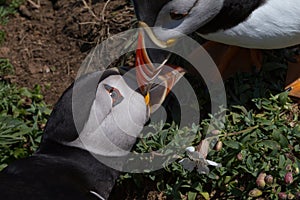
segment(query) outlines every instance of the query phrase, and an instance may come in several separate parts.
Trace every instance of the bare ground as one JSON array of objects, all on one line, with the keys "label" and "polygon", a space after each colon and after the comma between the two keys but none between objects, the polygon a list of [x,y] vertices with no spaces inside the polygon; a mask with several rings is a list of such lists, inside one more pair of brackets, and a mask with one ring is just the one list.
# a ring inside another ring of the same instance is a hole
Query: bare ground
[{"label": "bare ground", "polygon": [[111,0],[106,6],[103,0],[84,1],[78,0],[43,0],[39,5],[34,3],[34,1],[27,1],[27,3],[19,8],[19,12],[10,19],[9,23],[1,28],[5,30],[6,34],[6,40],[0,47],[0,58],[9,58],[15,68],[15,76],[11,77],[11,81],[27,87],[32,88],[37,84],[41,85],[46,102],[50,104],[54,104],[62,93],[74,79],[81,63],[93,46],[100,42],[109,36],[128,29],[132,26],[132,21],[134,16],[133,9],[129,2],[125,0]]}]

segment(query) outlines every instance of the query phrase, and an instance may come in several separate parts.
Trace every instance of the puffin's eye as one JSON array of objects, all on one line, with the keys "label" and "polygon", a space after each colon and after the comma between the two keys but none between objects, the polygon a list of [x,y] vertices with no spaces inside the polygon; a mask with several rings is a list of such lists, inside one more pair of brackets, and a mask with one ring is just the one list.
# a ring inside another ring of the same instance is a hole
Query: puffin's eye
[{"label": "puffin's eye", "polygon": [[115,106],[121,102],[124,98],[121,94],[119,90],[106,84],[104,84],[104,87],[110,96],[112,100],[112,106]]},{"label": "puffin's eye", "polygon": [[180,13],[177,11],[172,10],[171,12],[170,10],[170,17],[174,20],[180,20],[187,16],[188,14],[188,12]]}]

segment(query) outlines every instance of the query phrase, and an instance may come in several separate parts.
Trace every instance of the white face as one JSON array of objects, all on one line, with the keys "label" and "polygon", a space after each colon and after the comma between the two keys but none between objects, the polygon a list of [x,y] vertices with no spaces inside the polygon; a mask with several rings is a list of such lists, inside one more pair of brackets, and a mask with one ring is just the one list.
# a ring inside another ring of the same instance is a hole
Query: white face
[{"label": "white face", "polygon": [[120,75],[112,75],[100,82],[97,88],[96,97],[92,105],[89,118],[80,134],[78,139],[77,139],[67,145],[76,146],[85,149],[95,154],[110,156],[117,156],[126,155],[135,142],[137,137],[148,119],[149,112],[143,96],[129,87]]},{"label": "white face", "polygon": [[155,23],[155,27],[153,31],[157,38],[164,41],[178,37],[182,34],[189,34],[195,31],[204,25],[218,14],[222,8],[224,0],[172,0],[164,6],[161,10],[158,15]]}]

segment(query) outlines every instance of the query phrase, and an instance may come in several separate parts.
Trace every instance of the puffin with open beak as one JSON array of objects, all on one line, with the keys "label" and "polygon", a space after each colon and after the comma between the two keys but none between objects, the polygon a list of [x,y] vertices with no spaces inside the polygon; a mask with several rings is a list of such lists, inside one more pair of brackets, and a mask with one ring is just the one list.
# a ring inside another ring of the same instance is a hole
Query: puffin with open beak
[{"label": "puffin with open beak", "polygon": [[75,81],[63,94],[55,106],[45,128],[40,146],[37,152],[29,158],[21,159],[12,163],[0,173],[0,188],[1,198],[7,200],[25,199],[30,200],[61,200],[70,199],[75,200],[98,199],[103,200],[108,198],[121,169],[120,162],[114,167],[107,165],[105,161],[112,159],[122,160],[129,153],[145,123],[148,121],[151,99],[165,98],[166,92],[160,88],[156,93],[155,88],[147,87],[152,92],[147,92],[143,96],[140,91],[133,87],[132,80],[128,80],[117,71],[111,69],[87,74]]},{"label": "puffin with open beak", "polygon": [[[133,0],[136,13],[141,27],[156,27],[152,32],[149,38],[161,47],[170,45],[182,34],[189,34],[196,31],[205,39],[218,42],[229,45],[254,49],[277,49],[294,46],[300,44],[300,2],[293,0],[220,0],[218,1],[212,0]],[[297,85],[300,81],[288,86],[292,88],[291,95],[300,97],[300,91]],[[288,73],[289,82],[299,78],[300,74],[299,70],[297,75],[294,71]],[[227,53],[229,57],[234,58],[234,53],[237,52],[235,47],[230,47]],[[259,54],[252,50],[252,57],[259,59]],[[227,70],[226,67],[220,69],[221,74]],[[297,65],[299,69],[300,57],[294,59],[298,61]],[[155,56],[151,55],[153,61],[156,62]]]}]

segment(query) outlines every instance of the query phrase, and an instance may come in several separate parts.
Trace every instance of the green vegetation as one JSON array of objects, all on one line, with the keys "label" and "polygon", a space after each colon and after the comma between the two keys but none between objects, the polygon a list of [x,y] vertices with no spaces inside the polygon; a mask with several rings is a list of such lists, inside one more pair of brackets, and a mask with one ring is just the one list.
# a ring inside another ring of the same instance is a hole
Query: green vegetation
[{"label": "green vegetation", "polygon": [[16,159],[28,156],[34,152],[38,146],[41,138],[42,130],[46,122],[46,118],[50,115],[50,110],[43,101],[43,97],[39,86],[36,86],[32,91],[27,88],[21,88],[4,79],[6,75],[10,75],[13,71],[13,67],[7,59],[0,59],[0,135],[0,170],[4,168],[7,164]]},{"label": "green vegetation", "polygon": [[[300,187],[299,171],[300,163],[300,127],[298,119],[298,115],[299,111],[297,105],[291,104],[286,92],[267,98],[253,99],[253,109],[249,110],[243,106],[233,106],[226,116],[226,123],[225,128],[221,130],[219,140],[223,145],[210,151],[207,158],[223,165],[220,168],[210,167],[211,171],[209,174],[200,174],[195,170],[190,172],[182,167],[178,161],[185,155],[177,155],[181,158],[169,165],[163,170],[150,173],[145,176],[125,174],[121,182],[126,178],[138,179],[138,183],[137,188],[150,180],[156,183],[157,189],[172,199],[208,199],[212,197],[219,199],[252,199],[259,196],[269,199],[278,199],[278,195],[284,193],[291,196],[299,195]],[[157,149],[157,144],[164,143],[182,133],[172,126],[169,132],[163,131],[155,133],[153,137],[141,140],[136,146],[136,151],[143,152]],[[208,122],[208,121],[204,120],[198,129],[200,134]],[[292,172],[293,180],[286,180],[286,174]],[[258,177],[262,173],[266,173],[262,180]],[[190,132],[195,133],[195,126]],[[194,146],[199,143],[196,139]]]},{"label": "green vegetation", "polygon": [[[12,1],[6,0],[0,0],[0,26],[3,25],[4,25],[8,22],[9,16],[15,14],[20,5],[25,1],[23,0],[10,0]],[[5,37],[5,32],[2,30],[0,30],[0,44],[4,41]]]},{"label": "green vegetation", "polygon": [[[285,195],[292,199],[300,198],[300,177],[299,173],[300,161],[300,129],[298,105],[292,103],[288,96],[287,92],[278,92],[283,91],[286,65],[268,61],[261,72],[251,75],[244,73],[238,75],[225,82],[228,96],[229,108],[226,113],[226,119],[225,128],[220,129],[218,146],[209,152],[207,159],[223,164],[221,168],[209,167],[211,171],[207,174],[199,174],[196,170],[190,171],[186,170],[179,162],[185,155],[179,153],[177,161],[167,165],[165,169],[149,173],[145,175],[135,174],[126,174],[120,179],[120,183],[132,180],[141,191],[146,184],[150,182],[156,185],[158,190],[171,199],[238,199],[253,199],[260,197],[267,199],[283,199]],[[182,137],[186,132],[193,133],[198,133],[193,146],[197,146],[204,131],[208,125],[209,120],[203,120],[199,127],[185,128],[179,131],[174,124],[169,129],[150,133],[152,136],[140,140],[135,147],[135,152],[146,152],[159,149],[164,144]],[[156,125],[156,129],[160,130],[160,125]],[[180,144],[180,138],[175,144]]]},{"label": "green vegetation", "polygon": [[0,0],[0,24],[3,25],[7,23],[8,21],[9,15],[15,14],[20,5],[25,1],[23,0],[10,0],[12,1],[4,0]]}]

